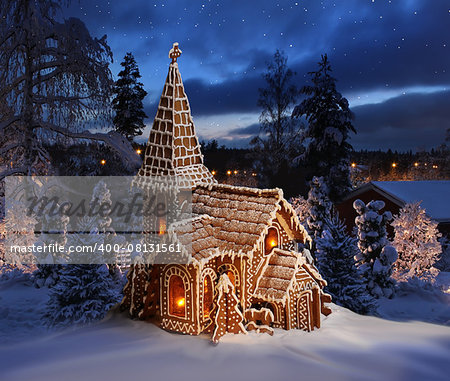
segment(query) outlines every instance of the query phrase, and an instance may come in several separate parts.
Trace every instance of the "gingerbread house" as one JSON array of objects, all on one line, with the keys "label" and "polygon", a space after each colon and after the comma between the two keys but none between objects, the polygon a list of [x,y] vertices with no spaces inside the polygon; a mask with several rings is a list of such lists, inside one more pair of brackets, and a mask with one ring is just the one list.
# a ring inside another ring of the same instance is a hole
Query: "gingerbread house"
[{"label": "gingerbread house", "polygon": [[142,181],[149,176],[171,175],[176,177],[183,192],[190,192],[192,212],[190,219],[176,222],[176,230],[167,225],[167,232],[179,242],[190,245],[188,262],[149,265],[137,262],[130,269],[121,307],[133,317],[154,321],[166,330],[195,335],[205,332],[212,333],[215,342],[226,332],[243,333],[249,330],[272,333],[274,328],[312,330],[320,327],[321,314],[330,314],[330,309],[323,304],[331,301],[331,297],[322,291],[326,283],[314,266],[308,250],[310,239],[292,207],[284,198],[281,189],[261,189],[219,184],[204,165],[189,106],[176,60],[182,52],[175,43],[169,55],[172,60],[146,149],[143,165],[138,174],[138,179]]}]

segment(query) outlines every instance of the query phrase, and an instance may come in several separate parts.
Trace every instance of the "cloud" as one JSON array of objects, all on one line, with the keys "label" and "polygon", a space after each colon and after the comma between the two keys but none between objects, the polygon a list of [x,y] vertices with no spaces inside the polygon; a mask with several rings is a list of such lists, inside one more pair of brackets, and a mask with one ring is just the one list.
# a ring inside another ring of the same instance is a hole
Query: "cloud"
[{"label": "cloud", "polygon": [[230,136],[246,136],[250,135],[255,136],[259,134],[260,132],[260,125],[259,123],[255,123],[250,125],[230,130],[228,134]]},{"label": "cloud", "polygon": [[435,147],[444,141],[445,132],[450,126],[450,91],[442,91],[429,94],[409,94],[393,98],[381,103],[354,107],[355,120],[354,124],[358,134],[352,138],[353,148],[386,149],[392,149],[403,150]]}]

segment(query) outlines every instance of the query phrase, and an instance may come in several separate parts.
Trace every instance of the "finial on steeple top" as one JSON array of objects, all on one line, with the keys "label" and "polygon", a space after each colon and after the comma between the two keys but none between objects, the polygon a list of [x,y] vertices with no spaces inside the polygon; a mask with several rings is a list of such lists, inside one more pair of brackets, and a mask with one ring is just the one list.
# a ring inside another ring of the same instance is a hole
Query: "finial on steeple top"
[{"label": "finial on steeple top", "polygon": [[171,58],[173,63],[177,62],[177,58],[181,55],[182,51],[179,49],[178,44],[179,46],[178,42],[174,42],[176,43],[173,43],[173,47],[172,48],[169,52],[169,58]]}]

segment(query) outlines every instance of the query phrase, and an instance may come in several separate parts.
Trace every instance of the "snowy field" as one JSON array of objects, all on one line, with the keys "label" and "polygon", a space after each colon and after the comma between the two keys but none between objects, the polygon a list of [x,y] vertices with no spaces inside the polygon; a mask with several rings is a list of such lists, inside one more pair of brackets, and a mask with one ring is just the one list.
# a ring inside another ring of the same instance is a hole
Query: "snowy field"
[{"label": "snowy field", "polygon": [[[39,319],[47,297],[45,289],[36,289],[20,282],[0,283],[0,381],[46,380],[154,380],[301,380],[448,380],[450,373],[450,327],[418,321],[397,321],[357,315],[334,304],[332,315],[323,318],[322,328],[313,332],[275,330],[275,336],[251,333],[247,335],[225,336],[217,346],[212,345],[207,336],[194,337],[168,333],[149,323],[130,320],[122,315],[111,313],[101,322],[90,326],[56,332],[45,331]],[[400,297],[384,303],[381,308],[388,314],[395,314],[397,304],[404,313],[400,320],[407,320],[423,306],[427,310],[423,314],[432,314],[431,320],[441,320],[448,325],[450,318],[449,300],[431,300],[424,304],[424,296],[419,294],[414,298]]]}]

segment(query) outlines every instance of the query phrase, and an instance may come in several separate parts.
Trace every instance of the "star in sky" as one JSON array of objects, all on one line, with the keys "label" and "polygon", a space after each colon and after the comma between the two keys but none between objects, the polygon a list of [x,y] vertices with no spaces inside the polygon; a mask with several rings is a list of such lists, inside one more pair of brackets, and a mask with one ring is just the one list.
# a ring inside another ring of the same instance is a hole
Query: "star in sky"
[{"label": "star in sky", "polygon": [[276,49],[284,50],[288,57],[288,64],[297,73],[296,82],[301,87],[308,79],[308,72],[316,70],[321,54],[328,53],[340,93],[347,97],[356,116],[355,125],[359,133],[351,139],[355,148],[408,149],[430,148],[442,143],[449,120],[450,85],[448,38],[450,34],[450,9],[447,1],[441,0],[390,1],[372,0],[344,1],[236,1],[223,1],[211,0],[199,2],[189,0],[165,1],[130,0],[126,2],[81,0],[73,3],[64,15],[80,17],[87,25],[93,35],[100,36],[106,34],[114,55],[113,73],[117,75],[123,55],[130,50],[134,54],[139,65],[145,87],[149,94],[145,101],[150,126],[161,93],[168,67],[167,53],[173,42],[178,41],[183,52],[179,63],[198,133],[204,139],[217,138],[222,143],[232,146],[245,146],[258,129],[258,118],[260,111],[257,106],[258,88],[264,86],[262,74]]}]

